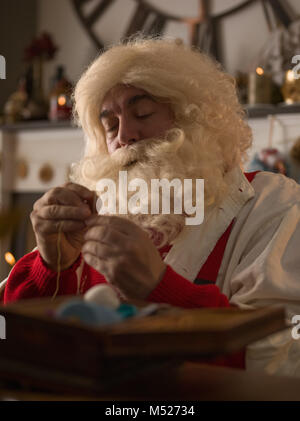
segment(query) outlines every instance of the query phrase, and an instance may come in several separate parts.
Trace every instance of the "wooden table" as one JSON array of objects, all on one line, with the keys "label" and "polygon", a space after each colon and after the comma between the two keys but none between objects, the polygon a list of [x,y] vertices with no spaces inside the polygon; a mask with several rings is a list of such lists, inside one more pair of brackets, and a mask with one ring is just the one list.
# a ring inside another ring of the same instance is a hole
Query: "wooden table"
[{"label": "wooden table", "polygon": [[166,402],[175,401],[291,401],[300,401],[300,379],[278,376],[271,376],[256,372],[250,372],[233,369],[186,362],[173,370],[161,370],[152,375],[139,376],[129,382],[124,383],[108,393],[103,393],[96,395],[45,393],[33,392],[10,388],[0,388],[0,400],[7,399],[14,399],[26,401],[162,401]]},{"label": "wooden table", "polygon": [[141,319],[133,319],[105,328],[95,328],[53,318],[49,313],[70,297],[60,297],[54,302],[48,299],[28,301],[0,307],[0,313],[7,319],[7,339],[0,344],[0,398],[10,397],[23,400],[243,400],[295,400],[300,398],[300,379],[294,379],[268,376],[261,373],[248,373],[244,371],[185,362],[195,358],[213,357],[238,351],[248,344],[286,327],[283,308],[269,308],[246,311],[235,309],[203,309],[187,310],[163,307],[158,314]]}]

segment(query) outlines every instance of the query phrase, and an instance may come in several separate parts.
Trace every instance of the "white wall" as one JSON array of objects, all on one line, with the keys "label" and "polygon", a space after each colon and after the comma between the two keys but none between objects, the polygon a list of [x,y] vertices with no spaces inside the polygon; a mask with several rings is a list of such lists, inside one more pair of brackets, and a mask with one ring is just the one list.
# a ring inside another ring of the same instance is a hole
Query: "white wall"
[{"label": "white wall", "polygon": [[[97,51],[82,27],[74,11],[70,0],[38,0],[38,31],[46,30],[52,33],[55,40],[60,46],[60,50],[55,60],[48,64],[46,74],[47,80],[52,75],[56,64],[62,64],[66,66],[69,77],[75,82],[79,77],[85,67],[96,55]],[[265,21],[261,4],[259,0],[242,12],[225,19],[221,27],[224,56],[224,63],[226,70],[233,74],[238,70],[247,71],[252,60],[258,53],[268,38],[268,29]],[[127,26],[132,12],[136,4],[134,0],[116,0],[114,5],[97,28],[97,32],[101,37],[104,43],[109,44],[116,42]],[[194,16],[197,12],[198,0],[151,0],[150,2],[162,10],[182,16]],[[166,36],[180,37],[187,41],[188,35],[185,25],[173,23],[167,27]],[[218,13],[238,4],[243,0],[212,0],[212,11]],[[300,0],[286,0],[293,8],[300,16]]]}]

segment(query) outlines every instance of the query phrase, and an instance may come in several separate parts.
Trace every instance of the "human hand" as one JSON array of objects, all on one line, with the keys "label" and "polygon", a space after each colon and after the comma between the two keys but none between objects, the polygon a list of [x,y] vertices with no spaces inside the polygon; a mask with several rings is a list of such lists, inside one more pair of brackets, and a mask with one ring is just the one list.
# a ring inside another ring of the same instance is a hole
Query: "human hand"
[{"label": "human hand", "polygon": [[85,220],[92,215],[95,210],[93,207],[95,193],[80,185],[72,183],[68,183],[62,186],[54,188],[45,193],[34,205],[33,210],[30,215],[32,224],[36,239],[38,249],[47,266],[53,270],[57,270],[58,260],[58,248],[57,244],[59,231],[60,229],[60,251],[61,255],[60,264],[60,269],[63,270],[71,266],[76,260],[80,254],[84,236],[86,229]]},{"label": "human hand", "polygon": [[86,221],[88,229],[84,237],[84,244],[82,248],[83,259],[96,270],[105,276],[106,280],[119,290],[127,299],[145,299],[161,280],[166,269],[166,265],[161,258],[158,251],[144,230],[134,223],[124,218],[116,216],[93,216]]}]

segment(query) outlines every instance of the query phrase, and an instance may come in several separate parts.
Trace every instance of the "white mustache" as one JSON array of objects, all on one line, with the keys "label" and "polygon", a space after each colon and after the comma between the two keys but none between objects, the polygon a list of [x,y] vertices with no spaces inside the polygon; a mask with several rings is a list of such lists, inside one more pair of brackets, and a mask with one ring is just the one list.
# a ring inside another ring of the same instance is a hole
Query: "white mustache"
[{"label": "white mustache", "polygon": [[124,168],[136,163],[137,162],[147,163],[154,160],[156,161],[162,159],[167,155],[176,151],[180,147],[183,142],[183,136],[179,136],[178,129],[172,129],[167,133],[165,138],[150,138],[139,141],[128,146],[117,149],[110,157],[112,163]]}]

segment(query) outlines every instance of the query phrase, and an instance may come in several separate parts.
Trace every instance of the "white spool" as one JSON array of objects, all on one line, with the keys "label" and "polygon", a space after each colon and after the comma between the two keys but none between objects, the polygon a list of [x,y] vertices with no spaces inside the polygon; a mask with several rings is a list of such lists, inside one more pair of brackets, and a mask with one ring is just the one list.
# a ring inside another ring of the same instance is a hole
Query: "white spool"
[{"label": "white spool", "polygon": [[92,302],[96,304],[106,306],[112,309],[116,309],[119,307],[121,303],[117,294],[114,289],[110,286],[105,284],[99,284],[91,288],[84,294],[83,299],[88,302]]}]

